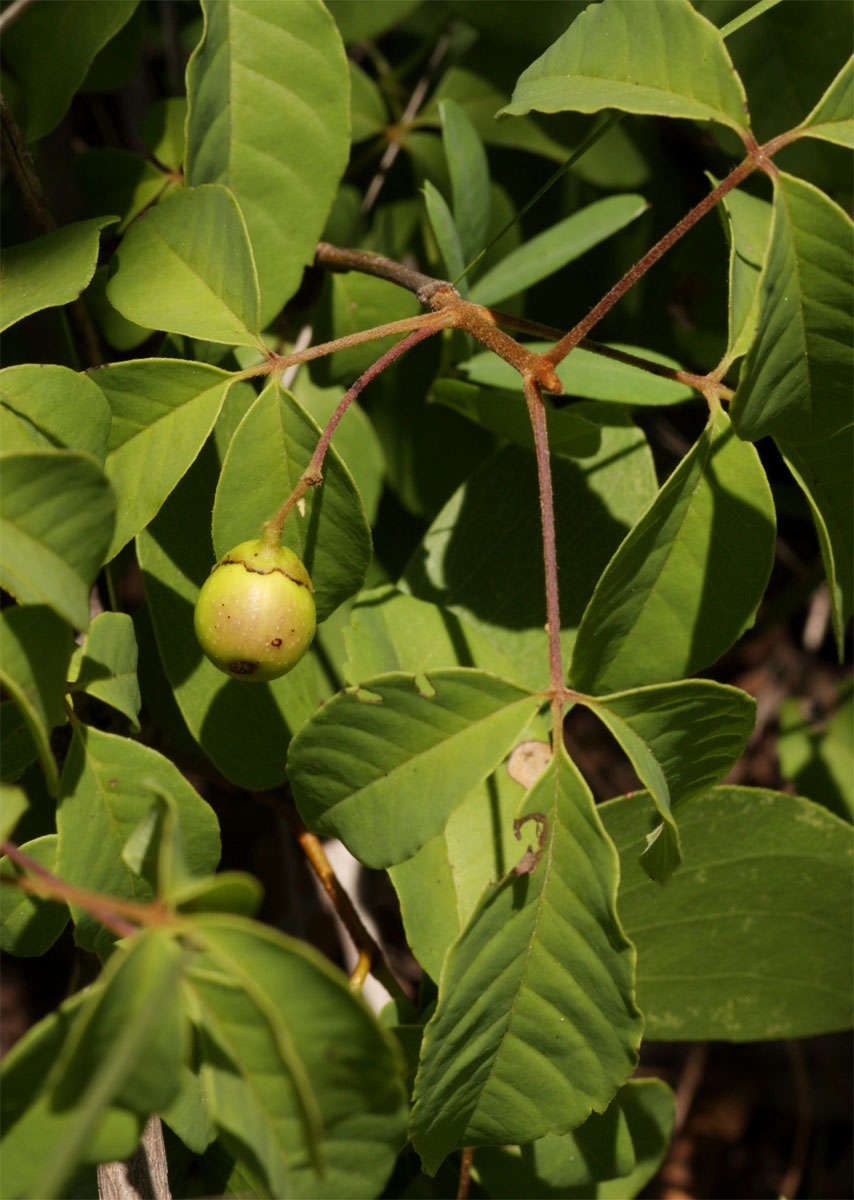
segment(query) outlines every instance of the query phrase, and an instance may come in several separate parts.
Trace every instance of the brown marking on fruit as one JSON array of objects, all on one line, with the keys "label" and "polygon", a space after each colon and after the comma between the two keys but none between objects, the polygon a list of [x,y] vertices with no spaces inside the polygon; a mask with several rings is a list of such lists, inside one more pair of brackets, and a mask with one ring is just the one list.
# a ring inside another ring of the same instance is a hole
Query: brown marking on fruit
[{"label": "brown marking on fruit", "polygon": [[282,644],[282,639],[278,637],[271,640],[270,645],[274,647],[280,647]]},{"label": "brown marking on fruit", "polygon": [[238,660],[229,664],[228,667],[229,672],[236,675],[249,675],[253,674],[257,671],[259,664],[258,662],[246,660]]},{"label": "brown marking on fruit", "polygon": [[296,577],[290,574],[282,568],[276,567],[265,569],[250,566],[245,560],[239,559],[234,559],[226,557],[212,569],[215,571],[219,567],[227,565],[242,565],[247,572],[262,575],[266,575],[274,573],[279,573],[299,586],[304,587],[308,587],[313,593],[313,588],[312,584]]}]

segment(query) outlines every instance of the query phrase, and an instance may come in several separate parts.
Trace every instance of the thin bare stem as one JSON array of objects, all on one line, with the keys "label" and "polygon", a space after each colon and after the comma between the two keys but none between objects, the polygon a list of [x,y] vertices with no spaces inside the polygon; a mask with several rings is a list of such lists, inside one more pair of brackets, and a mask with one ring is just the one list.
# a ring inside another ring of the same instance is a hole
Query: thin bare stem
[{"label": "thin bare stem", "polygon": [[348,895],[341,885],[317,837],[306,829],[299,815],[291,804],[277,802],[277,806],[289,826],[360,956],[356,971],[351,977],[351,986],[359,987],[369,970],[393,994],[406,999],[412,998],[405,984],[397,978],[382,951],[364,925]]},{"label": "thin bare stem", "polygon": [[412,347],[444,328],[447,323],[434,318],[432,324],[415,330],[385,353],[363,373],[345,394],[325,428],[310,461],[290,495],[273,518],[263,526],[262,537],[266,542],[276,544],[280,541],[285,520],[293,507],[311,487],[317,486],[322,480],[322,468],[325,456],[336,428],[352,402],[366,386],[388,366]]},{"label": "thin bare stem", "polygon": [[0,15],[0,34],[4,33],[7,29],[33,2],[33,0],[14,0]]},{"label": "thin bare stem", "polygon": [[[364,251],[337,247],[322,241],[317,245],[315,262],[329,270],[338,271],[354,270],[387,280],[413,292],[425,303],[434,290],[440,287],[452,288],[451,284],[400,264],[385,256]],[[422,300],[423,292],[427,292],[426,298]]]},{"label": "thin bare stem", "polygon": [[462,1152],[460,1168],[459,1181],[457,1193],[457,1200],[467,1200],[469,1194],[470,1180],[473,1156],[473,1147],[468,1146],[463,1148]]},{"label": "thin bare stem", "polygon": [[547,352],[548,359],[555,364],[559,363],[639,280],[673,245],[726,195],[756,169],[765,166],[763,148],[746,158],[714,189],[688,213],[639,260],[625,274],[585,316]]}]

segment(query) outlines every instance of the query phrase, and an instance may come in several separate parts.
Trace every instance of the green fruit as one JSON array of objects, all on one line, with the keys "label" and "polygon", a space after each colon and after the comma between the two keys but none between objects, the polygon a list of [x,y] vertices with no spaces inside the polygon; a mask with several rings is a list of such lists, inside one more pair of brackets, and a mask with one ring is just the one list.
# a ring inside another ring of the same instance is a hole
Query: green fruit
[{"label": "green fruit", "polygon": [[219,669],[236,679],[248,681],[267,681],[283,675],[292,669],[309,647],[315,633],[316,617],[311,579],[300,559],[289,549],[254,539],[239,544],[217,563],[200,591],[194,614],[195,633],[205,654]]}]

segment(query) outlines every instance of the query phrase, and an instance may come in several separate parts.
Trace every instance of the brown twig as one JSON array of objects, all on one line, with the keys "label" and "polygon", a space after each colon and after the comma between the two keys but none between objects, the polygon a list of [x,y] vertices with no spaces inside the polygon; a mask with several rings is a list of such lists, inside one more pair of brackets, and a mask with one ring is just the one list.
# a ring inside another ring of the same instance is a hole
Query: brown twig
[{"label": "brown twig", "polygon": [[457,1200],[466,1200],[469,1194],[470,1180],[473,1156],[473,1148],[467,1145],[462,1151],[457,1196]]},{"label": "brown twig", "polygon": [[798,1194],[805,1166],[812,1120],[812,1095],[809,1077],[801,1044],[795,1041],[786,1041],[785,1045],[787,1050],[793,1075],[796,1105],[797,1122],[791,1149],[789,1164],[779,1188],[779,1195],[789,1200]]}]

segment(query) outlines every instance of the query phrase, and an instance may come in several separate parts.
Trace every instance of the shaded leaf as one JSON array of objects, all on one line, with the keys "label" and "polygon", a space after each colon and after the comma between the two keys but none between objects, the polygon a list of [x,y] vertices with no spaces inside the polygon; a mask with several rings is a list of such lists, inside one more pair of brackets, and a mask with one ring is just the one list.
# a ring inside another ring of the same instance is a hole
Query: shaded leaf
[{"label": "shaded leaf", "polygon": [[603,1108],[633,1069],[642,1025],[632,999],[633,950],[623,937],[615,911],[617,872],[614,851],[600,824],[589,792],[569,759],[562,754],[558,768],[553,764],[526,797],[522,814],[537,818],[540,859],[526,874],[512,874],[485,893],[465,930],[449,952],[442,974],[436,1011],[425,1029],[412,1113],[411,1135],[426,1170],[433,1173],[450,1150],[465,1145],[531,1141],[548,1133],[563,1133],[580,1125],[594,1108]]},{"label": "shaded leaf", "polygon": [[122,218],[113,234],[123,234],[131,223],[148,207],[179,187],[178,181],[167,176],[164,171],[134,151],[112,148],[94,148],[83,151],[75,156],[73,163],[75,175],[88,200],[90,208],[113,211]]},{"label": "shaded leaf", "polygon": [[491,306],[516,295],[560,269],[624,227],[647,209],[648,205],[641,195],[628,194],[608,197],[588,205],[528,240],[476,281],[471,290],[470,299],[475,303]]},{"label": "shaded leaf", "polygon": [[575,111],[592,112],[613,108],[628,112],[718,121],[738,131],[749,129],[745,92],[718,30],[685,0],[648,0],[640,5],[631,0],[608,0],[605,4],[587,6],[558,40],[519,77],[511,101],[501,113],[521,115],[533,109],[545,112]]},{"label": "shaded leaf", "polygon": [[721,200],[728,224],[730,245],[727,358],[730,362],[748,352],[756,333],[758,317],[761,270],[768,241],[773,210],[769,203],[738,189],[734,189]]},{"label": "shaded leaf", "polygon": [[141,702],[137,677],[137,645],[131,618],[126,613],[104,612],[96,617],[90,626],[84,645],[75,653],[68,679],[72,692],[84,692],[102,701],[128,717],[133,729],[139,731],[138,716]]},{"label": "shaded leaf", "polygon": [[477,132],[463,109],[452,99],[443,99],[439,103],[444,148],[450,174],[454,221],[464,259],[466,264],[484,247],[490,223],[491,203],[489,165],[485,150]]},{"label": "shaded leaf", "polygon": [[17,786],[4,783],[0,787],[0,836],[0,840],[4,841],[10,837],[19,821],[29,807],[27,797],[23,789]]},{"label": "shaded leaf", "polygon": [[145,212],[129,229],[117,251],[118,267],[107,288],[107,298],[123,316],[141,325],[229,345],[258,346],[260,325],[258,281],[244,218],[230,190],[211,185],[181,190]]},{"label": "shaded leaf", "polygon": [[[322,431],[291,395],[274,382],[264,389],[234,434],[224,460],[214,506],[212,523],[214,547],[218,560],[246,538],[257,535],[265,521],[270,520],[294,488],[316,449]],[[323,463],[324,482],[305,496],[305,517],[294,508],[285,524],[282,543],[300,556],[312,578],[318,623],[361,587],[371,556],[370,532],[357,490],[345,466],[331,446]]]},{"label": "shaded leaf", "polygon": [[664,889],[648,880],[637,860],[649,828],[646,796],[638,795],[606,803],[598,810],[621,855],[621,878],[618,907],[626,932],[636,946],[638,1003],[644,1012],[647,1037],[663,1040],[754,1040],[803,1037],[849,1027],[851,1020],[850,983],[852,968],[851,826],[808,800],[761,789],[718,786],[686,807],[679,821],[685,864]]},{"label": "shaded leaf", "polygon": [[818,103],[801,125],[801,129],[809,136],[818,138],[850,148],[854,148],[854,59],[849,58]]},{"label": "shaded leaf", "polygon": [[115,364],[99,369],[95,378],[106,396],[113,415],[106,472],[120,501],[117,522],[108,554],[112,557],[151,521],[198,454],[216,420],[233,379],[227,372],[206,364],[174,359],[143,359]]},{"label": "shaded leaf", "polygon": [[600,693],[687,676],[716,660],[751,623],[766,585],[774,555],[775,521],[770,488],[755,449],[735,438],[727,416],[718,410],[691,451],[687,454],[619,548],[598,583],[580,624],[570,671],[572,686],[587,692]]},{"label": "shaded leaf", "polygon": [[24,364],[0,370],[0,442],[6,451],[56,448],[74,450],[89,454],[100,462],[104,460],[110,428],[110,412],[102,392],[89,377],[62,366],[50,364]]},{"label": "shaded leaf", "polygon": [[795,443],[820,440],[851,424],[851,371],[854,337],[850,298],[853,241],[851,221],[845,213],[815,186],[780,171],[775,178],[774,216],[760,283],[758,332],[743,366],[731,411],[733,423],[740,437],[754,441],[770,433]]},{"label": "shaded leaf", "polygon": [[373,79],[352,60],[348,60],[350,79],[351,141],[355,143],[382,132],[389,122],[386,106],[381,91]]},{"label": "shaded leaf", "polygon": [[70,626],[46,606],[38,605],[5,607],[0,613],[0,682],[24,718],[30,735],[36,747],[49,790],[55,794],[58,786],[57,769],[49,741],[52,728],[65,720],[63,705],[66,683],[66,674],[73,646],[73,635]]},{"label": "shaded leaf", "polygon": [[[428,219],[442,258],[448,278],[453,281],[462,275],[465,265],[465,260],[452,213],[440,191],[427,179],[422,189],[424,196]],[[459,279],[458,289],[463,297],[467,296],[468,286],[467,280]]]},{"label": "shaded leaf", "polygon": [[825,723],[817,723],[802,715],[811,711],[812,703],[806,699],[789,698],[780,707],[780,732],[776,743],[782,776],[795,785],[799,794],[827,808],[838,816],[854,822],[854,696],[849,682],[834,714]]},{"label": "shaded leaf", "polygon": [[[229,185],[245,217],[260,280],[262,325],[266,324],[297,289],[305,266],[310,263],[349,153],[349,78],[343,46],[332,18],[320,0],[205,0],[205,32],[187,67],[188,116],[187,121],[186,175],[189,185],[216,183]],[[222,237],[216,239],[215,250],[222,253]]]},{"label": "shaded leaf", "polygon": [[[21,957],[33,957],[42,955],[54,944],[69,920],[69,911],[64,903],[39,898],[14,886],[0,886],[0,950]],[[58,838],[54,833],[23,843],[19,848],[36,862],[51,871],[55,870]],[[23,872],[4,856],[0,861],[0,878],[13,879]]]},{"label": "shaded leaf", "polygon": [[90,282],[96,269],[101,229],[116,222],[116,217],[108,216],[75,222],[28,242],[7,248],[2,261],[2,297],[0,301],[0,331],[29,315],[43,309],[70,303],[76,299]]},{"label": "shaded leaf", "polygon": [[22,712],[12,700],[0,702],[0,780],[4,783],[16,781],[38,757],[38,747],[31,734],[26,720]]},{"label": "shaded leaf", "polygon": [[170,902],[176,909],[186,913],[207,912],[224,912],[249,917],[254,916],[263,899],[263,888],[259,881],[244,872],[231,871],[219,873],[206,879],[189,881],[171,891]]},{"label": "shaded leaf", "polygon": [[[421,308],[414,295],[387,281],[354,272],[333,274],[331,280],[330,336],[337,338],[418,314]],[[402,335],[396,336],[338,350],[327,359],[327,369],[331,378],[346,381],[348,386]]]},{"label": "shaded leaf", "polygon": [[542,703],[542,698],[503,680],[473,670],[451,669],[430,672],[429,677],[392,674],[366,681],[363,686],[337,695],[320,709],[292,741],[288,757],[288,774],[302,819],[315,832],[339,837],[351,852],[368,866],[381,867],[405,860],[442,829],[451,813],[503,758]]},{"label": "shaded leaf", "polygon": [[417,8],[421,0],[383,0],[379,3],[368,3],[354,4],[349,0],[329,0],[327,7],[334,17],[340,31],[342,39],[347,43],[368,41],[403,19],[412,11]]},{"label": "shaded leaf", "polygon": [[158,100],[151,104],[141,124],[142,137],[155,159],[165,167],[174,172],[180,172],[183,163],[187,109],[187,100],[183,95]]},{"label": "shaded leaf", "polygon": [[586,702],[617,740],[650,793],[662,822],[648,837],[641,864],[651,877],[664,882],[682,860],[678,830],[673,810],[708,790],[728,772],[742,753],[754,725],[756,702],[743,691],[710,681],[688,680],[678,683],[646,687]]}]

